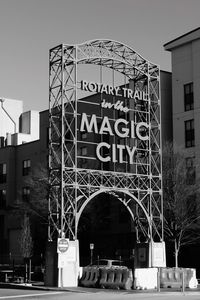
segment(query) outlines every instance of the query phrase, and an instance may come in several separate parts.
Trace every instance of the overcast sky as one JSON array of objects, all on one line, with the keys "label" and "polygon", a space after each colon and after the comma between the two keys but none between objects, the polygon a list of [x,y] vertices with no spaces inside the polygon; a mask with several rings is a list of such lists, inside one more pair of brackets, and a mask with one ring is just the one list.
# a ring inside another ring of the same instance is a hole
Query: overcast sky
[{"label": "overcast sky", "polygon": [[48,59],[49,49],[61,43],[72,44],[78,44],[88,40],[105,38],[122,42],[131,47],[148,60],[154,63],[159,64],[162,70],[171,71],[171,60],[169,52],[164,51],[163,44],[170,41],[179,36],[200,26],[200,0],[0,0],[0,97],[23,100],[25,111],[30,109],[37,110],[43,110],[48,108]]}]

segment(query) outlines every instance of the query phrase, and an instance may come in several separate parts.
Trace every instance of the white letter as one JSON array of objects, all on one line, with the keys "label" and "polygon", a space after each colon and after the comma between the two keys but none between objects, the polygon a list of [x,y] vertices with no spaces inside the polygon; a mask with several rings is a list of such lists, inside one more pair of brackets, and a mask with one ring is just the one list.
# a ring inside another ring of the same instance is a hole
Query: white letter
[{"label": "white letter", "polygon": [[113,95],[114,95],[113,91],[113,87],[108,85],[108,94]]},{"label": "white letter", "polygon": [[88,85],[89,91],[94,92],[98,91],[97,90],[97,86],[96,83],[92,82],[91,81]]},{"label": "white letter", "polygon": [[82,116],[80,128],[81,133],[83,131],[85,131],[84,126],[86,126],[86,131],[88,132],[92,132],[92,127],[94,127],[94,132],[97,133],[98,133],[97,121],[96,120],[96,115],[93,114],[90,121],[90,124],[89,124],[86,113],[83,113]]},{"label": "white letter", "polygon": [[130,89],[128,89],[128,98],[133,98],[133,91]]},{"label": "white letter", "polygon": [[122,96],[122,95],[118,93],[120,89],[120,87],[116,87],[114,88],[115,92],[115,95],[118,96]]},{"label": "white letter", "polygon": [[140,100],[140,95],[138,90],[135,90],[134,95],[134,99],[136,99]]},{"label": "white letter", "polygon": [[133,164],[133,158],[136,148],[137,147],[133,147],[131,151],[131,149],[127,144],[126,147],[129,157],[129,163],[132,164]]},{"label": "white letter", "polygon": [[112,162],[117,162],[116,155],[116,144],[113,144],[112,147]]},{"label": "white letter", "polygon": [[119,137],[124,138],[128,137],[129,132],[129,128],[123,128],[121,129],[122,133],[119,132],[118,127],[120,123],[122,123],[126,125],[128,124],[128,121],[127,121],[123,119],[120,119],[116,120],[116,121],[114,125],[114,129],[116,133]]},{"label": "white letter", "polygon": [[84,80],[82,80],[81,83],[81,89],[87,91],[88,91],[88,82]]},{"label": "white letter", "polygon": [[131,136],[129,137],[134,138],[135,138],[135,132],[134,128],[135,124],[133,120],[131,120]]},{"label": "white letter", "polygon": [[103,162],[107,162],[110,161],[110,156],[105,157],[107,158],[102,157],[100,153],[100,149],[103,147],[108,147],[106,148],[110,149],[110,145],[108,143],[102,142],[99,144],[98,145],[96,149],[96,154],[98,159]]},{"label": "white letter", "polygon": [[122,145],[118,144],[117,147],[119,150],[119,163],[123,163],[126,161],[123,161],[123,150],[125,149],[125,145]]},{"label": "white letter", "polygon": [[99,134],[103,134],[108,132],[110,135],[113,135],[109,120],[107,116],[106,115],[103,119],[100,130],[99,129]]},{"label": "white letter", "polygon": [[109,93],[107,91],[107,86],[103,84],[101,89],[101,93],[107,93],[105,94]]}]

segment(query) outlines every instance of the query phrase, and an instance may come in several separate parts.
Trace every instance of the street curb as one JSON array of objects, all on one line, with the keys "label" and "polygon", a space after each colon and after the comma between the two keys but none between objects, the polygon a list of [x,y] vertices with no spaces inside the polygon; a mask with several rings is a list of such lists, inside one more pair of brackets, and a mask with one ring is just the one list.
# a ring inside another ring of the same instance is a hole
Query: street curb
[{"label": "street curb", "polygon": [[200,291],[199,289],[195,290],[193,290],[195,289],[183,291],[185,292],[174,290],[168,289],[162,290],[159,292],[155,290],[123,290],[105,289],[89,288],[77,287],[65,288],[53,287],[49,287],[37,285],[33,283],[32,285],[8,283],[0,283],[0,288],[11,289],[19,289],[47,291],[56,291],[60,292],[61,291],[65,292],[82,293],[110,293],[131,294],[139,294],[143,295],[148,294],[152,296],[165,295],[169,296],[182,295],[200,295]]},{"label": "street curb", "polygon": [[0,283],[0,288],[11,289],[20,289],[35,290],[58,291],[74,292],[79,293],[84,293],[88,291],[86,290],[74,290],[77,288],[67,288],[51,287],[36,285],[32,284],[32,285],[9,283]]}]

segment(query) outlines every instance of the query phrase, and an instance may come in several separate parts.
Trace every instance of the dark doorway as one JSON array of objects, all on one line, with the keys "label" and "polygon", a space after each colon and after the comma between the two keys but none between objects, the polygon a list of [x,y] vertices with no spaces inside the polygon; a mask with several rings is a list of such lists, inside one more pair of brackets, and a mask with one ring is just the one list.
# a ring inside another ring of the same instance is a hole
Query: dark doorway
[{"label": "dark doorway", "polygon": [[78,236],[80,248],[80,265],[83,266],[90,264],[91,256],[90,244],[94,244],[93,257],[93,261],[104,258],[113,259],[120,259],[127,264],[130,259],[133,255],[133,251],[135,244],[135,231],[131,216],[127,208],[114,196],[106,193],[102,193],[93,199],[92,199],[85,208],[80,218],[78,229]]}]

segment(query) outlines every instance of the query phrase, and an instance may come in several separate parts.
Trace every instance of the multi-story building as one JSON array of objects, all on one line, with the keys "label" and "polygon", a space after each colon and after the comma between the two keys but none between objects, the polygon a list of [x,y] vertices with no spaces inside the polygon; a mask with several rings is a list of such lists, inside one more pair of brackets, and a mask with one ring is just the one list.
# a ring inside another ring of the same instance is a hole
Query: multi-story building
[{"label": "multi-story building", "polygon": [[[172,64],[172,97],[173,101],[172,104],[173,136],[174,143],[185,149],[186,155],[186,164],[194,178],[199,176],[200,172],[200,137],[199,133],[200,121],[200,105],[199,107],[200,99],[200,28],[196,28],[196,29],[185,34],[165,44],[164,49],[171,52]],[[198,244],[185,250],[185,256],[187,261],[193,265],[197,264],[196,259],[196,255],[199,250],[199,246]]]},{"label": "multi-story building", "polygon": [[[30,174],[31,169],[42,160],[47,159],[47,150],[44,154],[43,145],[44,137],[40,138],[39,133],[39,127],[42,127],[42,123],[39,122],[39,112],[33,111],[23,112],[23,102],[18,100],[6,99],[5,98],[0,100],[1,104],[0,111],[0,118],[1,122],[0,137],[1,142],[0,151],[0,242],[1,240],[0,255],[5,255],[9,258],[12,254],[18,257],[19,253],[18,240],[21,225],[11,211],[12,207],[21,201],[22,198],[28,198],[30,193],[30,187],[26,186],[26,179]],[[45,144],[45,151],[47,146]]]},{"label": "multi-story building", "polygon": [[[47,169],[48,161],[48,140],[49,114],[48,110],[39,113],[33,111],[23,112],[22,102],[8,99],[1,99],[0,121],[4,126],[0,133],[1,138],[0,157],[0,244],[5,246],[0,248],[1,261],[4,255],[16,259],[20,257],[19,242],[18,243],[21,227],[20,220],[13,215],[11,208],[22,201],[28,201],[31,196],[31,188],[27,183],[34,169],[42,165]],[[134,232],[134,226],[127,222],[127,217],[125,209],[115,205],[114,201],[109,201],[112,206],[112,210],[106,203],[104,208],[107,213],[104,219],[104,224],[98,227],[99,232],[96,237],[106,236],[106,243],[98,244],[97,238],[95,242],[101,253],[105,255],[103,246],[107,243],[106,247],[111,252],[112,245],[111,238],[118,234],[118,239],[120,242],[118,248],[123,245],[124,249],[127,243],[130,243],[129,233]],[[162,125],[163,140],[170,140],[172,135],[171,116],[171,73],[167,72],[161,71]],[[86,152],[91,150],[85,148],[80,148],[78,155],[84,157]],[[80,233],[79,238],[83,240],[89,238],[89,232],[81,237]],[[90,250],[84,248],[80,241],[80,249],[86,252]],[[122,254],[126,251],[119,252],[117,248],[114,253]],[[87,161],[83,159],[81,163],[87,164]],[[126,172],[131,172],[127,168]],[[82,217],[81,222],[85,222]],[[112,224],[108,223],[112,220]]]},{"label": "multi-story building", "polygon": [[192,31],[169,42],[164,45],[165,50],[171,51],[172,59],[172,81],[173,113],[173,136],[176,143],[185,147],[188,151],[188,156],[193,157],[199,157],[200,151],[200,137],[198,133],[199,124],[200,120],[199,115],[200,115],[199,104],[200,86],[199,82],[200,78],[200,61],[199,57],[200,53],[200,27]]}]

